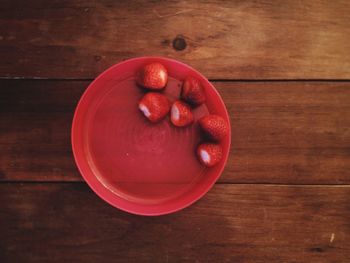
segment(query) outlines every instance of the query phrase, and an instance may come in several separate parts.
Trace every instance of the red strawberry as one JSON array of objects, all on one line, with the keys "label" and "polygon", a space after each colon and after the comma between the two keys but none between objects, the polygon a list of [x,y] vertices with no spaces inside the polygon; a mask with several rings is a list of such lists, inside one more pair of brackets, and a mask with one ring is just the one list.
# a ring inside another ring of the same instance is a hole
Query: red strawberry
[{"label": "red strawberry", "polygon": [[164,118],[168,113],[170,109],[169,101],[165,95],[153,92],[150,92],[145,95],[144,96],[139,103],[139,108],[148,119],[152,122],[157,122]]},{"label": "red strawberry", "polygon": [[175,126],[182,127],[186,126],[192,123],[194,119],[192,114],[191,109],[189,105],[179,100],[178,100],[174,102],[171,108],[171,121]]},{"label": "red strawberry", "polygon": [[140,71],[139,70],[137,81],[138,84],[146,88],[153,90],[159,90],[163,89],[166,85],[168,77],[168,74],[166,69],[162,64],[158,63],[153,63],[145,65]]},{"label": "red strawberry", "polygon": [[202,104],[206,101],[205,93],[200,81],[195,78],[191,77],[187,77],[184,82],[182,88],[182,93],[181,95],[184,100],[194,106],[198,106]]},{"label": "red strawberry", "polygon": [[203,117],[199,120],[199,124],[202,129],[205,133],[207,135],[212,139],[218,141],[222,140],[228,134],[229,130],[229,128],[227,122],[220,116],[212,114],[213,115],[208,115]]},{"label": "red strawberry", "polygon": [[211,167],[215,165],[222,160],[222,149],[220,145],[219,144],[211,143],[202,143],[197,149],[197,153],[198,157],[202,164],[203,164],[208,167]]}]

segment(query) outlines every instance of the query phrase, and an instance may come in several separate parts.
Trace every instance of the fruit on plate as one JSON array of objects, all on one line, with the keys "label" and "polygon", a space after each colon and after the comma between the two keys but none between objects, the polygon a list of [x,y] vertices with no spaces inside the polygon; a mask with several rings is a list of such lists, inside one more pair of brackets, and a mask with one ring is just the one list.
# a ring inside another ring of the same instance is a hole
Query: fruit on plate
[{"label": "fruit on plate", "polygon": [[214,166],[221,161],[222,157],[222,148],[219,144],[213,143],[203,143],[198,146],[197,151],[197,155],[199,159],[202,164],[208,167],[210,167]]},{"label": "fruit on plate", "polygon": [[184,127],[189,125],[193,122],[194,118],[192,113],[191,108],[187,103],[180,101],[182,100],[178,100],[173,103],[171,110],[170,117],[172,124],[178,127]]},{"label": "fruit on plate", "polygon": [[170,109],[170,105],[168,100],[166,96],[162,94],[154,92],[150,92],[145,94],[142,98],[139,103],[139,108],[147,119],[148,119],[152,122],[157,122],[163,119],[168,113]]},{"label": "fruit on plate", "polygon": [[201,128],[208,137],[216,141],[220,141],[226,137],[229,131],[229,128],[227,123],[221,116],[213,114],[210,114],[199,119],[199,124]]},{"label": "fruit on plate", "polygon": [[185,79],[183,83],[181,96],[183,100],[187,102],[193,106],[198,106],[202,104],[206,101],[206,98],[204,90],[199,80],[190,76]]},{"label": "fruit on plate", "polygon": [[148,89],[155,90],[160,90],[164,88],[165,87],[167,83],[168,77],[167,69],[160,63],[155,62],[157,63],[152,63],[148,64],[141,68],[139,72],[138,73],[137,79],[137,83],[141,86]]}]

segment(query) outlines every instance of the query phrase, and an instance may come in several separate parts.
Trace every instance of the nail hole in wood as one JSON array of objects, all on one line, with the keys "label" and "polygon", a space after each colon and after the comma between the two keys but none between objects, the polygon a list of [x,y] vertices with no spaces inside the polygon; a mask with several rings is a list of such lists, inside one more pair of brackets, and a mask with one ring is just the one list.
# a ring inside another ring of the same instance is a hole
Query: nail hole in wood
[{"label": "nail hole in wood", "polygon": [[176,37],[173,41],[173,48],[178,51],[184,50],[186,48],[187,44],[184,38],[180,37]]}]

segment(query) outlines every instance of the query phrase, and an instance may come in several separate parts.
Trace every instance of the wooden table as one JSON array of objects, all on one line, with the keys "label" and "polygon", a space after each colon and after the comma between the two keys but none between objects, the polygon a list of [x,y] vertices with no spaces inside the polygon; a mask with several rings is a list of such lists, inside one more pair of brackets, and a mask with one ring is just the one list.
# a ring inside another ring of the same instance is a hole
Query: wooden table
[{"label": "wooden table", "polygon": [[[0,262],[338,262],[350,262],[350,2],[345,0],[271,1],[173,1],[166,2],[122,1],[40,1],[2,0],[0,7],[0,204]],[[130,215],[112,207],[97,197],[82,180],[73,160],[70,142],[70,131],[73,112],[79,98],[93,78],[108,67],[125,59],[145,55],[158,55],[178,59],[196,68],[211,80],[222,96],[230,113],[232,125],[232,148],[227,166],[219,181],[205,197],[192,206],[178,213],[154,218]]]}]

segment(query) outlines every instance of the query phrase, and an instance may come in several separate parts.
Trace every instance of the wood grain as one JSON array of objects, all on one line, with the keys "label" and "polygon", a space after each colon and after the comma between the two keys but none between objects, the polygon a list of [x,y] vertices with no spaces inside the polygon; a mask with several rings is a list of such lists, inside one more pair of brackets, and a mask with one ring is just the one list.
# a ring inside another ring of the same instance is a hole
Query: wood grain
[{"label": "wood grain", "polygon": [[74,109],[80,97],[88,84],[87,82],[43,81],[26,81],[2,80],[0,86],[0,147],[1,151],[0,160],[0,180],[33,180],[56,181],[63,180],[67,181],[74,180],[80,180],[80,176],[77,171],[72,154],[70,142],[70,132]]},{"label": "wood grain", "polygon": [[110,206],[101,200],[84,184],[79,183],[55,184],[4,184],[0,185],[0,223],[1,234],[0,245],[0,262],[167,262],[328,262],[346,263],[350,261],[349,235],[350,227],[350,187],[333,187],[245,185],[217,185],[198,203],[176,214],[153,218],[129,215]]},{"label": "wood grain", "polygon": [[350,116],[350,83],[318,83],[296,82],[263,82],[261,83],[218,83],[216,86],[224,99],[231,117],[232,135],[232,142],[230,158],[223,177],[223,181],[229,181],[277,183],[306,184],[329,183],[334,184],[349,183],[350,175],[350,119],[345,116]]},{"label": "wood grain", "polygon": [[5,0],[1,2],[0,17],[0,77],[93,78],[109,66],[128,58],[147,55],[158,55],[174,58],[185,62],[194,67],[211,79],[350,79],[350,2],[345,0],[330,1],[324,0],[292,1],[198,1],[123,1],[106,0],[100,1],[41,1],[21,1]]},{"label": "wood grain", "polygon": [[[350,118],[350,82],[214,82],[225,102],[231,117],[232,133],[232,145],[229,160],[220,182],[243,183],[313,184],[350,184]],[[82,93],[88,85],[89,81],[9,80],[1,80],[0,85],[0,181],[80,181],[81,178],[75,166],[70,146],[70,129],[74,108]]]}]

